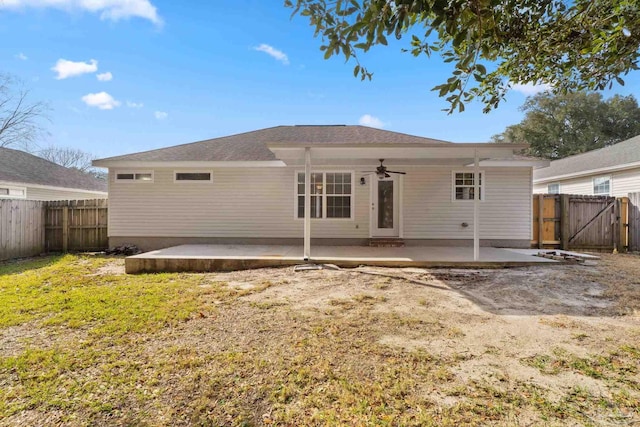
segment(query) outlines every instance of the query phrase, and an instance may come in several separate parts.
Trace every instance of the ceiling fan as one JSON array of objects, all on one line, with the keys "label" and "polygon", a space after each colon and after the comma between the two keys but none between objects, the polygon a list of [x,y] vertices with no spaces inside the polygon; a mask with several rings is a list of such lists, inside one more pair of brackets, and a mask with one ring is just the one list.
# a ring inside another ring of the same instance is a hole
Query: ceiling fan
[{"label": "ceiling fan", "polygon": [[387,170],[387,167],[383,165],[384,159],[379,159],[381,165],[377,167],[375,171],[363,171],[363,173],[375,173],[378,177],[380,179],[388,178],[392,176],[388,174],[399,174],[404,175],[407,173],[405,172]]}]

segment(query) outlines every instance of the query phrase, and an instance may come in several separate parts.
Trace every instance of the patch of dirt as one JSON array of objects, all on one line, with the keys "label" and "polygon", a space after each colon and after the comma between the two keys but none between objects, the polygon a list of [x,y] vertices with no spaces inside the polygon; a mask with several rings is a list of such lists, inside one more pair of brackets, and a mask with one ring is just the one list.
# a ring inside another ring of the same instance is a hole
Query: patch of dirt
[{"label": "patch of dirt", "polygon": [[[275,304],[283,301],[293,310],[331,315],[340,309],[347,310],[367,300],[373,305],[373,312],[382,315],[394,314],[410,321],[407,325],[381,332],[377,339],[380,344],[409,351],[422,350],[441,358],[458,360],[457,365],[452,371],[459,382],[478,381],[501,382],[506,377],[514,381],[534,384],[549,390],[556,399],[562,396],[572,387],[581,387],[595,395],[607,393],[602,381],[571,372],[547,375],[523,363],[524,359],[547,353],[559,348],[582,358],[613,349],[622,342],[635,342],[640,326],[640,319],[632,316],[618,317],[630,285],[618,287],[627,291],[616,294],[610,288],[608,264],[595,266],[569,265],[490,270],[361,268],[341,271],[319,270],[286,274],[287,278],[281,284],[243,298],[250,302]],[[280,280],[285,269],[267,272],[272,279]]]},{"label": "patch of dirt", "polygon": [[115,259],[104,265],[98,268],[92,275],[96,276],[107,275],[125,275],[125,268],[124,259],[120,259]]}]

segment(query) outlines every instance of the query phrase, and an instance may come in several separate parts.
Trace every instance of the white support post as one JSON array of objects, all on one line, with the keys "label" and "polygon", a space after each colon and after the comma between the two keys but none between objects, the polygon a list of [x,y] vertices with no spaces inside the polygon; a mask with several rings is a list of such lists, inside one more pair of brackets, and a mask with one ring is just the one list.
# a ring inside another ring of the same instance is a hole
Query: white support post
[{"label": "white support post", "polygon": [[305,147],[305,182],[304,205],[304,245],[303,256],[305,261],[310,260],[311,221],[311,156],[310,147]]},{"label": "white support post", "polygon": [[480,184],[479,163],[479,159],[477,149],[474,152],[474,186],[473,219],[473,241],[474,261],[479,261],[480,244],[479,239],[479,231],[480,227],[479,222],[479,211],[480,189]]}]

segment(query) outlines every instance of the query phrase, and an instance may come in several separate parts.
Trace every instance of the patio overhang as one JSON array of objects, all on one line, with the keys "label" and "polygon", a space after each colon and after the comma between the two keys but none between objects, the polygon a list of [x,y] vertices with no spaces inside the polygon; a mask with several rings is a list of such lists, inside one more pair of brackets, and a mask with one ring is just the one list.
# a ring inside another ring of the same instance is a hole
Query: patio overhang
[{"label": "patio overhang", "polygon": [[297,142],[293,143],[270,143],[266,146],[274,153],[277,158],[290,166],[304,165],[305,181],[304,240],[303,259],[311,260],[311,226],[310,203],[310,176],[313,165],[359,164],[370,163],[374,160],[383,159],[395,165],[409,162],[422,165],[434,164],[441,165],[445,163],[449,165],[473,166],[474,183],[473,216],[473,259],[478,262],[480,251],[479,218],[480,186],[479,188],[481,162],[497,162],[499,158],[500,166],[507,167],[535,167],[531,160],[516,156],[523,150],[529,148],[527,144],[479,143],[457,144],[429,143],[420,144],[416,143],[407,144],[389,143],[362,143],[350,144],[310,143]]},{"label": "patio overhang", "polygon": [[371,164],[371,160],[385,159],[395,164],[418,165],[467,165],[474,162],[476,154],[481,162],[491,159],[502,159],[500,166],[533,166],[530,160],[508,159],[529,146],[525,144],[472,143],[466,144],[347,144],[308,143],[274,143],[266,145],[277,158],[288,165],[304,165],[305,149],[309,148],[314,164],[328,164],[337,165],[341,164],[358,165]]}]

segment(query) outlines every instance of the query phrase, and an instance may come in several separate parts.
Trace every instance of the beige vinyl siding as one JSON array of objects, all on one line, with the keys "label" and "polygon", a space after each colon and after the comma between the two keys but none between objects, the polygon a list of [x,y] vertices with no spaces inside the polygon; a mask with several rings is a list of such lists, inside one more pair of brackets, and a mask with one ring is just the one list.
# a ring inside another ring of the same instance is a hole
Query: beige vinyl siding
[{"label": "beige vinyl siding", "polygon": [[[415,170],[407,170],[404,186],[404,239],[473,239],[473,201],[452,201],[452,171],[458,171],[462,169],[434,168],[426,168]],[[480,239],[531,239],[531,168],[481,168],[486,177],[484,200],[480,202]],[[461,225],[466,222],[466,228]]]},{"label": "beige vinyl siding", "polygon": [[618,197],[622,197],[634,192],[640,192],[640,168],[623,171],[612,173],[612,195]]},{"label": "beige vinyl siding", "polygon": [[[573,179],[553,181],[560,184],[560,193],[565,194],[593,195],[593,178],[603,176],[611,176],[611,195],[617,197],[627,196],[631,192],[640,192],[640,168],[636,168],[623,171],[599,173]],[[534,184],[534,193],[547,193],[547,184]]]},{"label": "beige vinyl siding", "polygon": [[[294,218],[295,168],[226,168],[213,170],[213,182],[174,182],[172,169],[154,169],[154,182],[116,182],[110,172],[110,236],[226,237],[265,238],[269,237],[288,238],[302,237],[304,220]],[[368,238],[368,188],[356,182],[355,189],[355,219],[321,219],[312,221],[312,237]]]},{"label": "beige vinyl siding", "polygon": [[81,192],[69,190],[62,190],[46,188],[27,187],[27,199],[32,200],[52,201],[55,200],[70,200],[93,199],[102,199],[107,198],[107,193],[95,193]]},{"label": "beige vinyl siding", "polygon": [[[277,238],[302,238],[304,221],[295,218],[294,205],[296,168],[281,168],[213,169],[213,182],[184,183],[173,182],[173,169],[154,169],[154,182],[115,182],[114,171],[110,170],[109,235],[113,236]],[[452,201],[452,169],[439,167],[423,168],[402,168],[407,171],[404,181],[404,239],[472,239],[473,202]],[[483,168],[487,178],[486,200],[480,204],[481,239],[531,239],[531,168]],[[360,174],[357,169],[327,167],[316,170],[355,171],[354,185],[355,208],[354,219],[336,219],[312,220],[312,238],[369,238],[370,209],[370,175],[366,177],[366,185],[360,185]],[[468,222],[469,228],[462,228],[461,222]]]}]

